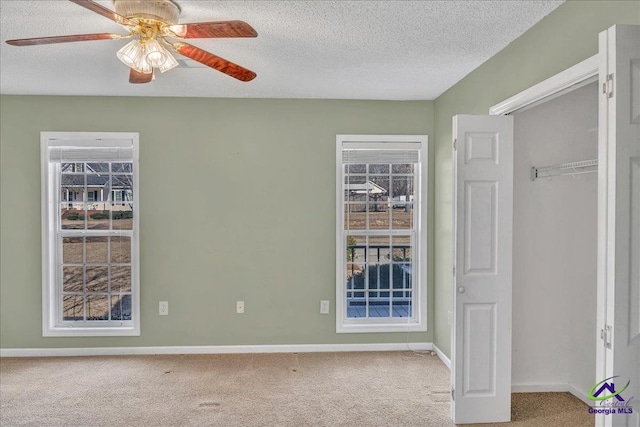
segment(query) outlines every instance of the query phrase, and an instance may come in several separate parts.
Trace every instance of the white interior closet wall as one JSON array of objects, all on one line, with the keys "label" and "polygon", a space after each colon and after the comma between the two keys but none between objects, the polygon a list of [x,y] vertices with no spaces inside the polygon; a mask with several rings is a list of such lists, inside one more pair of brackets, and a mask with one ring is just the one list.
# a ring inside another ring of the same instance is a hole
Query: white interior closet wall
[{"label": "white interior closet wall", "polygon": [[597,83],[593,83],[515,114],[514,175],[513,294],[513,329],[512,382],[517,392],[517,386],[541,386],[540,390],[554,391],[567,388],[584,398],[595,381],[596,327],[597,173],[530,180],[530,166],[545,166],[597,158],[598,94]]}]

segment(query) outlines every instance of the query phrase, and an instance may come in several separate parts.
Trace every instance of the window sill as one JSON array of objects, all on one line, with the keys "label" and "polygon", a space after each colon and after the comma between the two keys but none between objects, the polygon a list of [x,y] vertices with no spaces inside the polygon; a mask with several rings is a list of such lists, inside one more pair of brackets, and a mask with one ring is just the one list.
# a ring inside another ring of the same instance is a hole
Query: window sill
[{"label": "window sill", "polygon": [[43,329],[43,337],[89,337],[112,336],[141,336],[139,328],[133,327],[74,327],[70,326],[68,327],[61,327],[47,328]]},{"label": "window sill", "polygon": [[336,327],[336,333],[370,333],[393,332],[427,332],[427,327],[426,323],[418,323],[416,322],[410,323],[351,323],[341,322]]}]

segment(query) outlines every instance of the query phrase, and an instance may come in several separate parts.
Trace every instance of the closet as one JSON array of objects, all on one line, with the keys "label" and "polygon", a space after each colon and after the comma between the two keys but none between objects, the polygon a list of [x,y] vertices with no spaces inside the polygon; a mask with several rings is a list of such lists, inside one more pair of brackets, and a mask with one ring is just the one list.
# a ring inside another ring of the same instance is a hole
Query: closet
[{"label": "closet", "polygon": [[[452,384],[451,414],[455,424],[511,421],[511,392],[535,392],[568,391],[592,406],[601,408],[624,400],[627,411],[616,412],[615,419],[602,413],[595,416],[597,426],[640,426],[640,414],[635,396],[640,396],[640,186],[640,26],[616,25],[599,34],[599,53],[491,107],[488,115],[454,115],[452,134],[453,185],[452,345],[451,350]],[[594,385],[614,378],[626,388],[594,402],[587,398]]]},{"label": "closet", "polygon": [[512,348],[512,391],[568,391],[587,402],[588,391],[596,381],[596,328],[598,178],[597,169],[598,145],[598,84],[594,82],[514,113],[513,227]]}]

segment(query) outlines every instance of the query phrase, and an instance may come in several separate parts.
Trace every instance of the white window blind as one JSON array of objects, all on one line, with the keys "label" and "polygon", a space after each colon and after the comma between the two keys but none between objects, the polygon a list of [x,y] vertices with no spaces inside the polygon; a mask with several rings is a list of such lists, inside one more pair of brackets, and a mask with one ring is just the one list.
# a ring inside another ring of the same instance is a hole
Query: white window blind
[{"label": "white window blind", "polygon": [[342,158],[343,164],[391,164],[395,163],[400,164],[419,163],[419,149],[410,150],[396,150],[392,149],[380,150],[375,149],[371,150],[363,149],[343,149]]},{"label": "white window blind", "polygon": [[132,161],[134,157],[134,151],[132,143],[131,146],[94,147],[66,146],[54,146],[49,148],[49,160],[52,162],[70,163],[77,162],[93,162],[116,161]]}]

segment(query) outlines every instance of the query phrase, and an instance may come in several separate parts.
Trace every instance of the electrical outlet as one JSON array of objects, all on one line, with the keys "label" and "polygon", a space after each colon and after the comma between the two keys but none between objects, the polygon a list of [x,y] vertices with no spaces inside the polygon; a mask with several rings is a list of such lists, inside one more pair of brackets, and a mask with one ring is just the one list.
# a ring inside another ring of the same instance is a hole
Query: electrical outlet
[{"label": "electrical outlet", "polygon": [[244,301],[237,301],[236,304],[236,313],[241,314],[243,314],[245,310],[245,306]]},{"label": "electrical outlet", "polygon": [[321,300],[320,303],[320,313],[323,314],[329,314],[330,308],[330,301],[328,300]]},{"label": "electrical outlet", "polygon": [[159,315],[168,315],[168,302],[166,301],[160,301],[159,304]]}]

